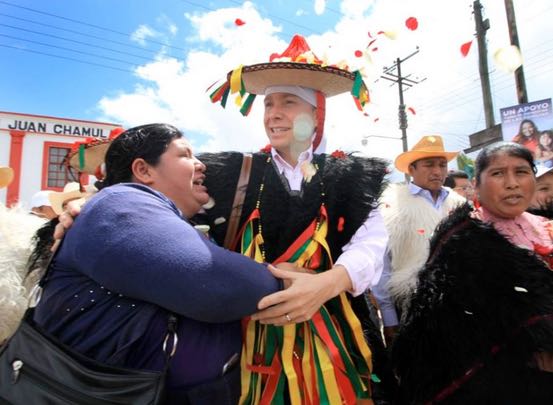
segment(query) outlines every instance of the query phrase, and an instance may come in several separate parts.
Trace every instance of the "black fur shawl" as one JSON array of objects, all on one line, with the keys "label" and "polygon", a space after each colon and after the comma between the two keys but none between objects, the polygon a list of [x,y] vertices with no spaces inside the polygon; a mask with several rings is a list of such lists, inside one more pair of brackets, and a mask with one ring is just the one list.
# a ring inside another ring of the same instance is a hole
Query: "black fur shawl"
[{"label": "black fur shawl", "polygon": [[[553,272],[532,252],[515,246],[499,234],[492,226],[469,217],[470,206],[466,205],[456,210],[438,227],[432,240],[430,257],[420,274],[416,292],[412,296],[405,320],[393,346],[393,360],[400,383],[400,403],[411,404],[428,403],[447,387],[453,392],[440,403],[456,404],[553,404],[553,373],[540,372],[532,364],[533,353],[540,351],[553,352],[553,319],[543,319],[542,315],[553,315]],[[463,375],[470,371],[474,373],[463,382]],[[459,382],[460,388],[455,389],[453,382]]]},{"label": "black fur shawl", "polygon": [[[301,193],[291,193],[271,163],[267,163],[268,153],[255,153],[253,156],[252,169],[240,223],[242,225],[254,209],[262,180],[266,184],[261,199],[261,213],[267,258],[269,262],[281,255],[317,215],[322,200],[320,194],[325,193],[324,199],[329,215],[329,231],[328,240],[334,259],[340,254],[342,246],[348,242],[376,205],[384,186],[383,178],[386,172],[386,162],[380,159],[370,159],[346,155],[343,159],[325,155],[315,155],[313,163],[319,165],[319,170],[309,183],[303,184]],[[211,228],[212,235],[221,246],[225,237],[228,221],[242,162],[242,153],[235,152],[204,153],[198,157],[207,167],[205,184],[216,203],[214,207],[207,211],[207,222]],[[343,218],[343,231],[338,231],[340,218]],[[217,225],[223,218],[225,222]]]}]

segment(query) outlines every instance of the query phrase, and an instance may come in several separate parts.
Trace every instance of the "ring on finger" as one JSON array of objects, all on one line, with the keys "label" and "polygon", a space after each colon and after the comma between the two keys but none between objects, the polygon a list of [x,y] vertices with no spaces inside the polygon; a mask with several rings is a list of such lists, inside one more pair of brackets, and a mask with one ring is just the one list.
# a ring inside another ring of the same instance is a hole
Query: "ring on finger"
[{"label": "ring on finger", "polygon": [[285,319],[289,322],[290,322],[292,321],[289,315],[290,314],[284,314]]}]

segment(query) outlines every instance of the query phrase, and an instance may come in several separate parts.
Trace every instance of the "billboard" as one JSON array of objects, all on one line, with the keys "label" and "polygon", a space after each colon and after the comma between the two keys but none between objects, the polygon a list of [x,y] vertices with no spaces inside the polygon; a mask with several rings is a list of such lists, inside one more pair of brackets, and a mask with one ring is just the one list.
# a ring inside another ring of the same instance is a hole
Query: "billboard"
[{"label": "billboard", "polygon": [[536,164],[549,167],[553,167],[553,115],[551,99],[541,100],[500,109],[503,139],[507,141],[514,141],[526,147],[533,153]]}]

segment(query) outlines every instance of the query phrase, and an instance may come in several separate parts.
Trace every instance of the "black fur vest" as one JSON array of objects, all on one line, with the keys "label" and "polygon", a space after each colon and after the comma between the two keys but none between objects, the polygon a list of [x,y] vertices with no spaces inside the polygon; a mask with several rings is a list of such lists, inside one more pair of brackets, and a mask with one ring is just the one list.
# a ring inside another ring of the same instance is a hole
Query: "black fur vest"
[{"label": "black fur vest", "polygon": [[[340,158],[324,155],[315,155],[312,163],[317,165],[319,169],[316,175],[308,182],[303,183],[301,192],[290,192],[286,180],[278,174],[272,162],[266,162],[270,154],[256,152],[253,156],[252,169],[240,222],[241,227],[254,209],[259,195],[260,186],[263,181],[265,186],[261,196],[260,207],[267,261],[270,262],[279,257],[317,216],[321,204],[324,200],[329,216],[329,230],[327,238],[334,260],[339,256],[342,247],[346,244],[376,206],[383,187],[383,179],[386,172],[386,162],[382,160],[348,156]],[[207,211],[207,222],[210,226],[212,235],[221,246],[226,234],[229,216],[242,164],[242,153],[234,152],[201,154],[199,158],[207,167],[205,184],[216,205]]]}]

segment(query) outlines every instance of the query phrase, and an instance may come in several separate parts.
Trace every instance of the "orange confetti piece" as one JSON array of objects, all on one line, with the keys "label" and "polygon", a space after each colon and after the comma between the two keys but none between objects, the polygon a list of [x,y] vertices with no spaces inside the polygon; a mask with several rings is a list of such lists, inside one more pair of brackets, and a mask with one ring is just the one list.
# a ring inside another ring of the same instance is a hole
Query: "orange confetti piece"
[{"label": "orange confetti piece", "polygon": [[461,45],[460,50],[464,58],[465,57],[467,56],[469,52],[473,41],[472,40],[468,42]]},{"label": "orange confetti piece", "polygon": [[245,24],[245,23],[242,19],[238,18],[236,20],[235,18],[235,22],[234,20],[236,26],[241,26]]}]

